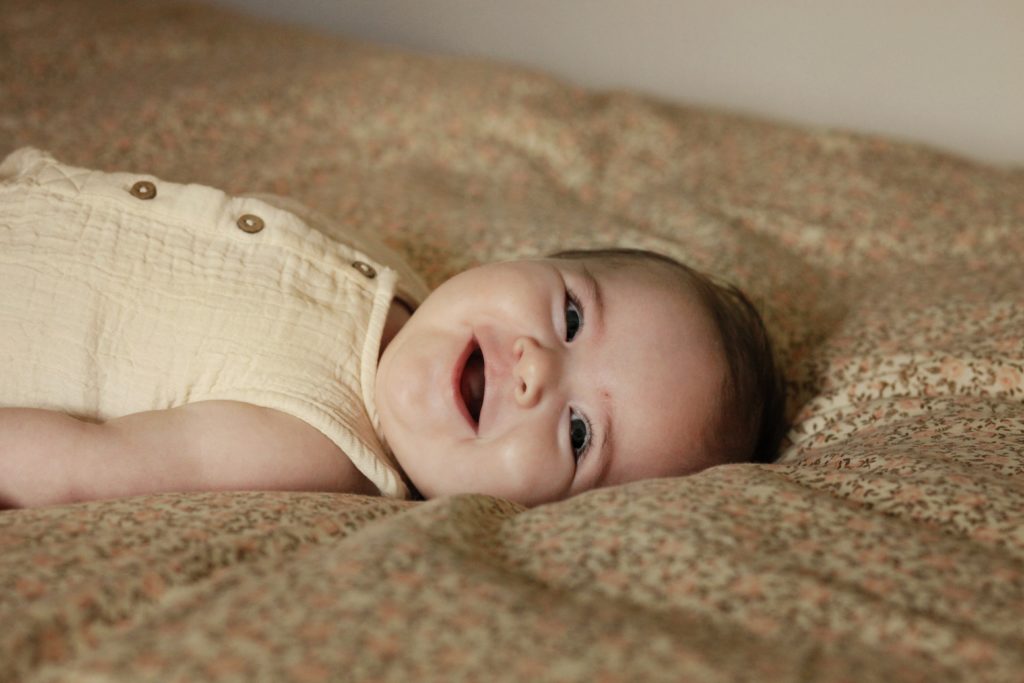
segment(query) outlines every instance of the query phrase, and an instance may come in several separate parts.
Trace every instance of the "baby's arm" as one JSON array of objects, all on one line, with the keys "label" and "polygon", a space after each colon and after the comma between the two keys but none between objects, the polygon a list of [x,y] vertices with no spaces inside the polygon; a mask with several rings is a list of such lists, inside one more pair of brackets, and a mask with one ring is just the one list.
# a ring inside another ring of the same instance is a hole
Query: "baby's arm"
[{"label": "baby's arm", "polygon": [[309,424],[285,413],[240,402],[207,401],[165,410],[137,413],[103,423],[88,423],[57,412],[36,409],[0,408],[0,507],[23,507],[160,492],[259,489],[342,491],[371,494],[377,491],[335,444]]}]

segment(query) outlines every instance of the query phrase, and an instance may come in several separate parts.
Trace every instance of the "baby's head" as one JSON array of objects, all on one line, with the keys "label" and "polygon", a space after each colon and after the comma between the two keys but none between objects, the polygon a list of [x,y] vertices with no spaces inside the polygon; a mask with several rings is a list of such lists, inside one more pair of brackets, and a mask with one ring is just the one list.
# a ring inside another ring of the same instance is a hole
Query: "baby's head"
[{"label": "baby's head", "polygon": [[434,290],[384,350],[377,372],[376,401],[385,437],[409,480],[427,498],[470,491],[504,497],[529,505],[558,500],[589,489],[648,478],[685,475],[725,462],[772,461],[781,434],[783,387],[776,370],[770,341],[758,312],[742,293],[662,255],[641,250],[566,251],[548,258],[487,264],[458,274]]}]

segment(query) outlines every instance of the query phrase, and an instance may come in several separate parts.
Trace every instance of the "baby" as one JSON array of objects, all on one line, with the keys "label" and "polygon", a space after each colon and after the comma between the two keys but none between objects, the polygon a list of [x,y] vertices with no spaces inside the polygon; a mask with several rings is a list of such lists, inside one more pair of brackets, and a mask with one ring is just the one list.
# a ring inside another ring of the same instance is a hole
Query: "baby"
[{"label": "baby", "polygon": [[662,255],[627,249],[564,252],[547,257],[488,264],[457,274],[424,297],[410,270],[323,236],[296,205],[285,210],[264,199],[230,197],[208,187],[165,183],[149,176],[101,173],[64,165],[34,149],[13,153],[0,167],[0,352],[7,370],[0,396],[0,506],[29,506],[169,491],[264,489],[331,491],[429,498],[458,493],[484,493],[535,506],[592,489],[648,478],[686,475],[721,463],[774,460],[782,426],[783,389],[760,315],[743,294]]}]

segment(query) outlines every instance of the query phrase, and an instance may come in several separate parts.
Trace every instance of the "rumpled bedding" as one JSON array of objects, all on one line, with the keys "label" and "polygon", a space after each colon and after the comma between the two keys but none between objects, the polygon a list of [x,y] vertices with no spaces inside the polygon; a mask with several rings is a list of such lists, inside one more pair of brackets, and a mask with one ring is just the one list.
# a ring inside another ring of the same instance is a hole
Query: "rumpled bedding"
[{"label": "rumpled bedding", "polygon": [[0,15],[0,157],[23,144],[39,147],[74,165],[151,173],[168,180],[289,196],[344,224],[361,226],[406,256],[431,284],[475,263],[574,247],[621,245],[657,249],[734,280],[763,307],[787,372],[792,428],[778,464],[720,466],[686,478],[638,482],[531,509],[482,495],[409,502],[345,495],[260,492],[161,495],[0,513],[0,681],[1023,681],[1024,659],[1024,170],[991,167],[898,141],[831,130],[814,130],[658,101],[634,93],[584,91],[545,74],[485,61],[410,54],[170,0],[5,0]]}]

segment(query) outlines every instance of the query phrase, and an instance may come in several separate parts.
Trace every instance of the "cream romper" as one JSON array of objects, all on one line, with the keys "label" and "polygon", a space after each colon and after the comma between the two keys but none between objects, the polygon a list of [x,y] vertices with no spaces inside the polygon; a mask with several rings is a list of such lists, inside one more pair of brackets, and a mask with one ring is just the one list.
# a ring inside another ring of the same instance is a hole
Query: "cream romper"
[{"label": "cream romper", "polygon": [[374,380],[383,328],[392,297],[398,296],[414,307],[426,296],[427,288],[395,255],[366,235],[340,230],[301,207],[273,197],[232,197],[208,186],[172,184],[144,174],[107,173],[66,166],[40,150],[23,148],[0,163],[0,406],[47,408],[98,421],[205,400],[241,401],[284,411],[313,425],[341,448],[385,496],[408,497],[408,490],[382,436],[374,399]]}]

